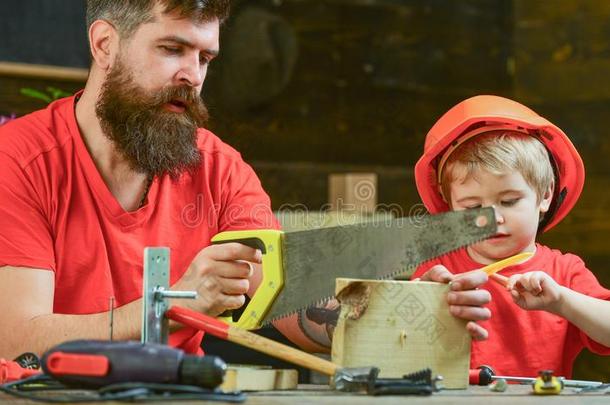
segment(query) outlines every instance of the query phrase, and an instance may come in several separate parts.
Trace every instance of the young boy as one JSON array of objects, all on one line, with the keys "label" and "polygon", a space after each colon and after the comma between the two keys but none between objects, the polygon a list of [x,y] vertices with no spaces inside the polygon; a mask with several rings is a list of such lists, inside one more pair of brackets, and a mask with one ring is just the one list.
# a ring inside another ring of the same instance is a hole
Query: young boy
[{"label": "young boy", "polygon": [[487,206],[495,207],[498,233],[491,238],[439,258],[420,266],[413,277],[419,277],[434,267],[456,273],[464,273],[522,252],[536,252],[526,261],[504,269],[501,273],[510,277],[507,288],[492,281],[484,285],[493,298],[489,307],[492,317],[480,324],[489,331],[489,339],[472,343],[471,368],[489,364],[499,375],[536,376],[540,370],[551,369],[558,375],[570,377],[575,356],[585,347],[596,353],[610,355],[610,301],[610,291],[601,286],[579,257],[557,251],[536,243],[536,235],[551,228],[567,215],[578,199],[584,183],[584,168],[581,158],[565,134],[557,127],[528,108],[514,101],[494,96],[477,96],[461,102],[440,118],[427,135],[423,155],[414,169],[418,191],[430,213]]}]

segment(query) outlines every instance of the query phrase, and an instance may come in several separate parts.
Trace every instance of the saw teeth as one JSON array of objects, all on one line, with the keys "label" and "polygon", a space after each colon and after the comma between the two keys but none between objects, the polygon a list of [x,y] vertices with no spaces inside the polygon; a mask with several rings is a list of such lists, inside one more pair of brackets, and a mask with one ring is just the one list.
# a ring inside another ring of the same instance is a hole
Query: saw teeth
[{"label": "saw teeth", "polygon": [[315,306],[323,303],[331,299],[335,298],[335,296],[329,296],[307,306],[285,314],[283,314],[280,316],[275,317],[269,320],[262,323],[263,327],[271,324],[275,321],[286,318],[293,315],[298,314],[299,310],[300,311],[308,309],[306,308],[317,307]]},{"label": "saw teeth", "polygon": [[[315,302],[307,306],[271,319],[262,323],[263,326],[271,325],[275,321],[289,317],[296,314],[300,311],[314,306],[318,303],[322,303],[330,299],[334,298],[334,296],[329,296],[317,302]],[[420,266],[437,258],[454,252],[465,247],[463,246],[458,248],[448,251],[442,255],[437,257],[425,260],[413,267],[410,267],[404,270],[415,269]],[[379,280],[386,280],[394,277],[404,272],[403,270],[388,274],[376,279]],[[480,238],[471,243],[477,243],[488,238]]]},{"label": "saw teeth", "polygon": [[263,326],[271,325],[274,322],[282,319],[287,318],[298,313],[301,310],[297,310],[292,312],[286,313],[268,320],[263,322],[262,325]]}]

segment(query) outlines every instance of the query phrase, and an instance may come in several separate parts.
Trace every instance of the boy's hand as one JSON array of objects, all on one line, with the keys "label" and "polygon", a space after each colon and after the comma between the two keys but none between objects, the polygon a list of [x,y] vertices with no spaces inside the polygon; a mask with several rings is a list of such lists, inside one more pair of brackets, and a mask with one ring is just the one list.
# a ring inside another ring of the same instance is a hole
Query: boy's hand
[{"label": "boy's hand", "polygon": [[457,275],[452,274],[444,265],[435,265],[421,277],[421,281],[434,281],[444,283],[449,283],[451,291],[447,294],[447,300],[451,314],[455,316],[469,321],[467,325],[467,329],[474,340],[483,340],[488,338],[488,331],[475,322],[491,318],[491,313],[489,309],[482,306],[491,302],[491,296],[489,292],[485,290],[479,290],[478,287],[484,284],[488,281],[488,276],[484,271],[477,270]]},{"label": "boy's hand", "polygon": [[510,277],[506,288],[510,292],[515,303],[525,310],[544,310],[555,313],[562,298],[561,286],[555,282],[555,280],[546,273],[539,271],[535,271],[526,273],[514,275]]}]

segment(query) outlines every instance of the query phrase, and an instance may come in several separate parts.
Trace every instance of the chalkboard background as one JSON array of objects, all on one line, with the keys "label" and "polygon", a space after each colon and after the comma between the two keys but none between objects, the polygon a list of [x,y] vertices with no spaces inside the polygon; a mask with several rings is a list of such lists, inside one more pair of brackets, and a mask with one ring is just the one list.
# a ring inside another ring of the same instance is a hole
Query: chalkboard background
[{"label": "chalkboard background", "polygon": [[19,1],[5,1],[1,2],[0,21],[0,61],[63,66],[85,68],[89,68],[89,54],[86,34],[85,11],[85,0],[21,0]]}]

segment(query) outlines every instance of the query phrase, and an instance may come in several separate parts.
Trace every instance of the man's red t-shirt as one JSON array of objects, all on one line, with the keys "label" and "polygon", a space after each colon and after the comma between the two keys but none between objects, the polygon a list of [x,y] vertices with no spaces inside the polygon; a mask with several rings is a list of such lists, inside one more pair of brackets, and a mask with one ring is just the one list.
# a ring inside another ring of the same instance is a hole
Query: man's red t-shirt
[{"label": "man's red t-shirt", "polygon": [[[171,250],[170,284],[174,284],[183,274],[197,253],[210,244],[210,239],[219,232],[229,230],[279,228],[270,208],[270,202],[252,168],[243,161],[239,153],[204,128],[198,131],[198,145],[202,153],[202,164],[194,175],[184,173],[176,182],[166,177],[156,178],[150,187],[147,203],[136,211],[126,212],[110,192],[95,165],[80,134],[74,114],[75,96],[55,101],[45,109],[0,126],[0,265],[44,269],[55,273],[54,313],[69,314],[92,314],[109,310],[110,296],[118,307],[140,298],[142,294],[143,248],[150,246],[168,246]],[[201,335],[184,329],[170,337],[171,343],[191,352],[198,350]]]},{"label": "man's red t-shirt", "polygon": [[[610,349],[592,340],[572,324],[560,317],[544,311],[526,311],[517,306],[506,289],[497,283],[491,281],[481,287],[491,292],[492,300],[488,307],[492,315],[490,320],[480,322],[480,325],[489,331],[489,338],[484,341],[472,341],[471,369],[483,365],[491,366],[498,375],[521,376],[537,376],[540,370],[553,370],[556,375],[570,377],[572,373],[573,363],[579,352],[585,347],[598,354],[610,355]],[[542,271],[548,274],[559,284],[586,295],[606,300],[610,300],[610,291],[602,287],[580,258],[572,254],[565,254],[537,243],[536,254],[525,263],[505,268],[500,273],[506,276],[533,271]],[[441,264],[454,274],[460,273],[484,267],[471,259],[465,248],[426,263],[418,268],[413,277],[419,277],[434,265]]]}]

